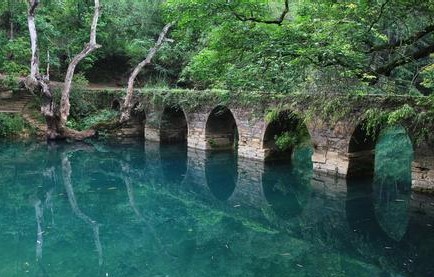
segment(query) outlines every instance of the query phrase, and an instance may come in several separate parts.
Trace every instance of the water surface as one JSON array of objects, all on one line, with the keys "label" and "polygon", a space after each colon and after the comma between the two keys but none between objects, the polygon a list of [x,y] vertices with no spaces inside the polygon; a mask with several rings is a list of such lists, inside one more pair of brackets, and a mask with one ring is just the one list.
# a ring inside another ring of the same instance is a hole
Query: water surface
[{"label": "water surface", "polygon": [[428,198],[418,203],[419,196],[410,194],[407,172],[388,175],[380,172],[396,168],[397,173],[406,161],[391,163],[397,159],[378,150],[376,172],[374,180],[354,180],[348,181],[323,177],[313,173],[310,159],[311,149],[297,149],[290,161],[268,164],[237,158],[232,152],[208,153],[189,149],[181,145],[162,145],[140,142],[93,142],[86,144],[19,142],[1,141],[0,149],[0,276],[382,276],[434,276],[432,252],[434,248],[434,222],[432,214],[434,200]]}]

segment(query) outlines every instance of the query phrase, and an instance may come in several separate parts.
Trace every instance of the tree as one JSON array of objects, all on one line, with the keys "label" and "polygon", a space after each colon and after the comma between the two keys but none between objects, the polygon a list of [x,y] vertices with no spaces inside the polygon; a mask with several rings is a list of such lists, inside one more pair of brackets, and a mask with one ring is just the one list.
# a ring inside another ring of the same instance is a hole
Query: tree
[{"label": "tree", "polygon": [[39,4],[39,0],[28,0],[29,7],[28,10],[28,26],[30,35],[32,56],[31,60],[30,73],[25,83],[27,88],[32,92],[39,91],[42,95],[43,100],[41,107],[41,111],[46,120],[47,126],[47,139],[72,138],[81,139],[95,135],[95,131],[91,130],[80,132],[67,128],[66,124],[70,109],[70,105],[69,100],[72,80],[74,75],[75,69],[79,62],[101,46],[96,43],[96,34],[98,21],[100,14],[100,5],[99,0],[94,0],[94,14],[91,26],[90,35],[90,41],[85,46],[83,50],[73,58],[68,67],[61,95],[60,106],[60,110],[58,110],[54,102],[53,95],[49,86],[48,73],[46,76],[42,76],[39,71],[39,58],[38,35],[35,22],[36,10]]},{"label": "tree", "polygon": [[262,0],[234,1],[214,0],[210,1],[200,0],[189,1],[177,0],[168,0],[166,4],[166,12],[169,19],[178,21],[180,28],[173,31],[177,42],[187,45],[191,55],[186,57],[181,79],[197,88],[215,87],[233,89],[249,89],[288,92],[321,86],[319,91],[347,92],[361,89],[370,92],[406,93],[418,91],[425,75],[421,76],[421,70],[434,62],[430,54],[434,53],[433,1],[418,0],[410,2],[402,0],[362,1],[348,1],[344,2],[311,0],[293,2],[281,0],[271,1]]},{"label": "tree", "polygon": [[133,95],[134,89],[134,83],[137,76],[142,69],[147,65],[151,63],[152,59],[161,47],[166,40],[167,42],[166,36],[173,23],[170,23],[165,26],[160,34],[158,39],[155,44],[155,46],[150,49],[148,54],[146,58],[136,66],[129,78],[128,82],[127,93],[124,102],[122,106],[122,111],[120,119],[120,122],[123,123],[129,120],[131,111],[131,103]]}]

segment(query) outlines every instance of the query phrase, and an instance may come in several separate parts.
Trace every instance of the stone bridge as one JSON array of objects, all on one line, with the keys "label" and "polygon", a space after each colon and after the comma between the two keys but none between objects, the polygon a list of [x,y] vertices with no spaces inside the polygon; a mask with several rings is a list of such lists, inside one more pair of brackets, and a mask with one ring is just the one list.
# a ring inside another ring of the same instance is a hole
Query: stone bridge
[{"label": "stone bridge", "polygon": [[[378,107],[389,106],[398,106],[411,102],[415,102],[415,98],[397,97],[393,100],[379,96],[371,96],[359,97],[347,104],[350,108],[345,115],[331,123],[326,116],[307,114],[306,108],[314,99],[308,97],[301,101],[296,96],[274,97],[270,95],[255,95],[248,101],[234,94],[217,97],[208,92],[193,92],[199,95],[194,104],[187,100],[193,97],[176,91],[169,91],[162,94],[145,93],[136,97],[134,123],[136,134],[144,135],[146,140],[165,143],[176,142],[185,142],[189,148],[212,151],[235,149],[239,157],[265,162],[271,160],[291,157],[291,149],[283,153],[276,148],[276,135],[299,131],[300,125],[307,130],[313,150],[312,160],[314,169],[317,173],[346,178],[372,176],[374,171],[375,147],[379,132],[374,136],[368,134],[364,127],[364,112],[375,103]],[[422,191],[434,191],[434,140],[432,136],[416,142],[414,122],[404,120],[402,124],[413,144],[414,155],[412,165],[412,189]],[[421,126],[428,129],[429,133],[434,133],[433,126]],[[112,106],[118,108],[120,99],[113,101]],[[266,118],[274,112],[274,119],[270,121]]]}]

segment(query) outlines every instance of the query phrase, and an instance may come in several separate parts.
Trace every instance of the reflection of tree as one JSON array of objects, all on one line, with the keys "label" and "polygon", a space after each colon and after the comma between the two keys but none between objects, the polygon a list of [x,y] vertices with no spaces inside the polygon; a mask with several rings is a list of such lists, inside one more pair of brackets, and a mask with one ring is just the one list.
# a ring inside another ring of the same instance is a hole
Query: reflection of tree
[{"label": "reflection of tree", "polygon": [[44,210],[40,199],[37,199],[34,203],[36,221],[37,223],[37,230],[36,251],[36,258],[39,262],[42,258],[43,238],[43,228],[42,230],[43,214]]},{"label": "reflection of tree", "polygon": [[78,206],[74,192],[71,179],[71,175],[72,171],[70,162],[67,153],[63,153],[61,157],[62,159],[61,163],[62,167],[62,172],[63,180],[69,202],[73,211],[76,216],[82,220],[92,228],[95,245],[98,253],[99,262],[99,266],[102,266],[103,262],[103,253],[102,246],[100,240],[99,228],[99,224],[88,216],[82,212]]},{"label": "reflection of tree", "polygon": [[43,255],[44,232],[44,209],[46,208],[50,209],[51,213],[52,221],[52,225],[54,225],[54,213],[52,199],[54,188],[53,184],[55,183],[54,167],[50,167],[43,172],[43,176],[45,180],[45,184],[51,187],[50,190],[45,193],[45,199],[44,203],[38,196],[33,196],[35,197],[32,201],[35,211],[35,216],[37,225],[36,246],[36,260],[41,267],[43,271],[45,271],[41,263]]},{"label": "reflection of tree", "polygon": [[150,220],[146,218],[139,210],[136,204],[134,196],[134,191],[132,181],[132,177],[134,173],[131,169],[130,165],[126,161],[122,160],[120,162],[122,172],[121,176],[126,188],[130,205],[133,210],[139,221],[146,225],[146,226],[151,233],[155,240],[158,244],[159,248],[168,256],[169,254],[167,250],[163,245],[162,241],[153,227],[149,222]]}]

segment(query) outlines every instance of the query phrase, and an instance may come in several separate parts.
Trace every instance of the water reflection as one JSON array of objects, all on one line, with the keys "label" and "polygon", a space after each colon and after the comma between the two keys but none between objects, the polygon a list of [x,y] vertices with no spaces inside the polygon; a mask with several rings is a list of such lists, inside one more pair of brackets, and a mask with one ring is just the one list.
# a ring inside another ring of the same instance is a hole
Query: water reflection
[{"label": "water reflection", "polygon": [[383,131],[380,135],[376,146],[375,167],[375,172],[373,184],[373,189],[375,213],[379,223],[383,230],[392,238],[397,241],[401,240],[404,236],[406,232],[409,218],[408,212],[409,208],[411,191],[411,163],[413,159],[413,152],[411,142],[404,128],[402,127],[393,127]]},{"label": "water reflection", "polygon": [[164,147],[160,148],[160,153],[161,165],[163,173],[163,176],[165,176],[165,181],[168,183],[178,183],[176,184],[182,183],[186,175],[187,169],[187,146],[184,142],[179,144],[172,144],[164,145]]},{"label": "water reflection", "polygon": [[236,154],[232,151],[223,152],[207,152],[206,154],[205,171],[207,184],[211,192],[215,198],[221,201],[225,201],[229,199],[233,193],[235,189],[237,181],[238,174],[237,173],[237,163]]},{"label": "water reflection", "polygon": [[[98,142],[91,145],[55,145],[50,148],[44,144],[16,145],[0,148],[0,157],[4,162],[0,166],[0,249],[19,249],[8,256],[0,253],[0,276],[23,276],[26,271],[37,272],[42,276],[203,276],[428,276],[434,272],[430,250],[434,244],[433,216],[408,213],[413,200],[409,199],[405,218],[399,209],[385,205],[391,215],[386,218],[379,216],[382,206],[378,204],[377,195],[397,203],[400,198],[400,189],[385,194],[383,186],[379,195],[372,180],[361,180],[357,182],[313,176],[307,152],[294,156],[291,164],[265,165],[257,161],[241,160],[229,153],[217,153],[209,155],[183,148],[148,147],[142,143],[112,144]],[[405,232],[398,238],[386,228],[400,232],[401,225]],[[43,243],[36,245],[37,260],[35,264],[35,239]],[[394,222],[386,227],[384,221],[391,218]],[[11,159],[26,154],[26,160]]]}]

